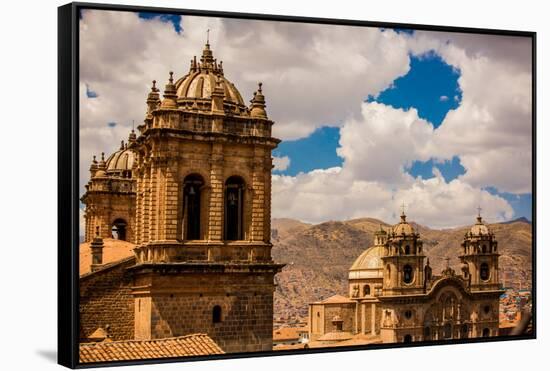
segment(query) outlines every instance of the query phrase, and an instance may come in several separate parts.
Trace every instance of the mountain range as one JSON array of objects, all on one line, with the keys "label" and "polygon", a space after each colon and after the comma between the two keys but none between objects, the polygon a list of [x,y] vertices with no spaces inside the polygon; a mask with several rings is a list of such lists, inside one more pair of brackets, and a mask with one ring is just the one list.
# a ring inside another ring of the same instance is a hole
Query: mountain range
[{"label": "mountain range", "polygon": [[[310,224],[292,219],[272,219],[272,229],[273,257],[275,261],[287,264],[276,277],[276,282],[274,320],[291,321],[307,317],[308,304],[336,294],[346,295],[348,270],[354,261],[364,250],[373,245],[374,232],[382,226],[387,229],[392,225],[373,218],[362,218],[344,221],[330,221],[318,224]],[[487,225],[496,235],[500,255],[500,277],[506,287],[530,289],[532,269],[532,225],[527,219],[518,219],[508,222]],[[424,243],[424,250],[436,275],[445,267],[449,257],[449,266],[459,272],[460,263],[458,256],[461,252],[461,243],[470,226],[439,230],[434,229],[411,222],[414,228],[418,230]]]}]

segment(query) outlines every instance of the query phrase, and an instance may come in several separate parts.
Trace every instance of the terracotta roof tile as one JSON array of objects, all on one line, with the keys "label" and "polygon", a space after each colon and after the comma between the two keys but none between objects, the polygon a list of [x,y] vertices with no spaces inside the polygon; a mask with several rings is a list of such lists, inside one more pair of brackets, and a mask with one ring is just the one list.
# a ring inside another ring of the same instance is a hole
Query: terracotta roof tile
[{"label": "terracotta roof tile", "polygon": [[148,340],[128,340],[108,342],[86,343],[81,343],[79,353],[80,363],[146,359],[157,358],[194,356],[218,354],[225,353],[207,334],[193,334],[180,337]]}]

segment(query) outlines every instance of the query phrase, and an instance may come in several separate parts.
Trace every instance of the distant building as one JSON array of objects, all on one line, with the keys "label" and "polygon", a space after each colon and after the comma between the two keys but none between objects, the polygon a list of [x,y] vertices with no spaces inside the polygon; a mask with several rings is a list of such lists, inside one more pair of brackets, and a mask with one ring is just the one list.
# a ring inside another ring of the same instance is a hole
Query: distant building
[{"label": "distant building", "polygon": [[336,295],[323,301],[310,304],[309,313],[310,341],[323,341],[327,338],[339,338],[345,340],[351,337],[371,335],[379,338],[385,343],[497,336],[499,324],[499,297],[503,293],[498,275],[498,261],[497,242],[494,235],[478,215],[476,223],[465,236],[462,245],[462,254],[458,257],[462,263],[461,272],[457,273],[448,266],[440,275],[434,275],[424,252],[420,236],[407,221],[404,212],[399,223],[389,230],[381,229],[375,233],[374,245],[366,250],[358,257],[349,270],[349,293],[345,296]]},{"label": "distant building", "polygon": [[[171,71],[162,99],[154,82],[146,101],[147,110],[143,124],[138,126],[139,136],[132,130],[127,144],[122,143],[119,150],[107,158],[94,159],[90,168],[91,177],[81,201],[85,204],[85,252],[91,255],[90,268],[80,274],[80,336],[83,342],[92,341],[91,335],[99,328],[109,326],[109,333],[114,341],[134,339],[144,341],[205,333],[225,352],[267,351],[272,349],[274,277],[284,265],[274,263],[271,254],[271,189],[272,151],[280,141],[272,136],[272,122],[267,116],[261,83],[247,106],[234,84],[225,77],[222,62],[216,60],[207,41],[199,61],[192,59],[188,73],[174,82]],[[112,251],[113,238],[134,243],[133,250],[125,248],[125,256],[119,256]]]}]

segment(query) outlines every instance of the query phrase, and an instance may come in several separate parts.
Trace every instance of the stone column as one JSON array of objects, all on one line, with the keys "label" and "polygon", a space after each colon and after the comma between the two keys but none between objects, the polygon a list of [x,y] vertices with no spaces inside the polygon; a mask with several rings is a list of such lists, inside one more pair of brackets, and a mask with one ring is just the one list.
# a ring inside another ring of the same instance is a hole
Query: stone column
[{"label": "stone column", "polygon": [[254,159],[252,179],[252,202],[250,236],[250,240],[255,241],[263,241],[264,239],[263,233],[264,229],[265,198],[265,186],[264,179],[265,175],[264,171],[264,148],[260,147],[254,147]]},{"label": "stone column", "polygon": [[[164,202],[163,202],[165,211],[164,220],[164,240],[177,240],[178,213],[178,209],[180,206],[178,200],[179,189],[177,175],[177,168],[178,162],[175,160],[169,160],[167,164],[165,176],[165,185]],[[171,156],[175,156],[174,152]]]},{"label": "stone column", "polygon": [[150,190],[148,206],[149,216],[149,225],[148,242],[158,240],[157,232],[157,228],[158,216],[159,210],[157,201],[158,195],[158,158],[153,158],[151,163],[150,172],[150,181],[149,179],[150,186],[149,188]]},{"label": "stone column", "polygon": [[141,204],[142,214],[141,220],[143,225],[141,231],[141,243],[147,243],[149,240],[150,216],[150,200],[151,190],[146,185],[150,185],[151,174],[150,163],[148,162],[144,167],[143,173],[142,188],[142,200]]},{"label": "stone column", "polygon": [[210,184],[211,188],[210,192],[208,224],[208,240],[215,241],[221,241],[223,237],[223,203],[224,198],[223,194],[224,190],[223,177],[223,145],[220,143],[213,143],[212,148],[210,172]]},{"label": "stone column", "polygon": [[373,303],[371,305],[371,333],[372,335],[376,335],[376,305],[377,304]]},{"label": "stone column", "polygon": [[366,334],[366,315],[365,311],[366,309],[366,305],[365,303],[361,303],[361,332],[362,334]]}]

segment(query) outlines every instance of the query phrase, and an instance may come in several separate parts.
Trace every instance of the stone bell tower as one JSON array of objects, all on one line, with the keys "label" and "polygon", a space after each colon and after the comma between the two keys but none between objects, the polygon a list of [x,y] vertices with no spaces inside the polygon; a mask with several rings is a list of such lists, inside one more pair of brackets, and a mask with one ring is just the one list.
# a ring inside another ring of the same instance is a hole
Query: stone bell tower
[{"label": "stone bell tower", "polygon": [[400,223],[394,226],[388,237],[382,258],[384,270],[383,277],[383,286],[382,295],[406,295],[423,293],[424,289],[424,262],[425,256],[422,248],[423,244],[418,233],[414,231],[413,227],[406,221],[406,216],[403,209]]},{"label": "stone bell tower", "polygon": [[261,82],[248,107],[244,102],[238,90],[224,75],[223,64],[215,59],[207,41],[199,61],[192,59],[188,73],[175,82],[171,73],[161,101],[155,82],[148,96],[146,116],[135,145],[136,159],[136,265],[130,269],[134,272],[135,322],[135,338],[150,339],[206,332],[225,352],[247,352],[272,350],[272,340],[274,276],[284,266],[274,263],[271,256],[270,225],[272,151],[280,141],[271,136],[272,121],[267,117]]},{"label": "stone bell tower", "polygon": [[498,244],[492,231],[484,223],[480,214],[478,212],[477,221],[465,235],[464,240],[461,245],[463,249],[463,255],[459,256],[463,264],[462,271],[464,278],[468,279],[471,291],[500,290],[499,271],[498,261],[499,255],[497,249]]}]

